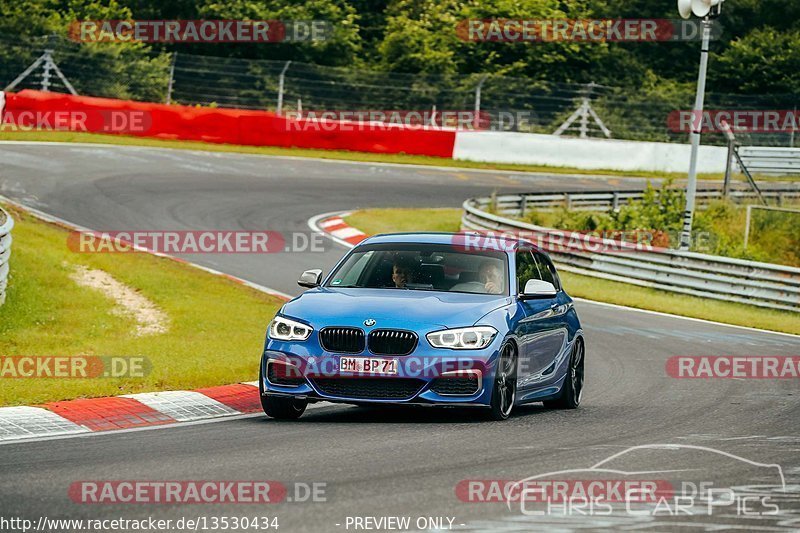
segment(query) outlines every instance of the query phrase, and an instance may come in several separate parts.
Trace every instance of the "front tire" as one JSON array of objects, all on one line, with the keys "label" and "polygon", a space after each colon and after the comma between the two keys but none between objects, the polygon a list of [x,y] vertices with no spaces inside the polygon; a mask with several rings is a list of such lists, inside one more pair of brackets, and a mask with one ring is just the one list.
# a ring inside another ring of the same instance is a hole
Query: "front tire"
[{"label": "front tire", "polygon": [[500,356],[498,359],[490,407],[490,415],[493,420],[500,421],[508,419],[513,409],[516,398],[517,382],[517,362],[516,351],[514,345],[510,343],[505,343],[501,349]]},{"label": "front tire", "polygon": [[263,411],[268,417],[276,419],[289,420],[298,419],[305,411],[308,402],[305,400],[299,400],[289,397],[280,397],[271,395],[261,396],[261,403]]},{"label": "front tire", "polygon": [[584,371],[585,349],[582,339],[578,338],[575,342],[570,356],[570,360],[566,375],[564,384],[559,397],[552,400],[545,400],[543,403],[545,407],[557,409],[576,409],[581,403],[584,380]]},{"label": "front tire", "polygon": [[304,412],[308,404],[307,400],[299,400],[294,398],[269,395],[264,395],[263,386],[263,375],[260,371],[259,388],[259,393],[262,409],[267,416],[271,418],[285,420],[291,420],[298,419]]}]

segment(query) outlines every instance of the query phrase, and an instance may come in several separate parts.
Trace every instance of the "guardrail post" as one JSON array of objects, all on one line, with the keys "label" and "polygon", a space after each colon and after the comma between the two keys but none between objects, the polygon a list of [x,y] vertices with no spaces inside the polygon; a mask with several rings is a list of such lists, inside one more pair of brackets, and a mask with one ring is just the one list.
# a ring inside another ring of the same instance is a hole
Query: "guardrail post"
[{"label": "guardrail post", "polygon": [[524,218],[526,213],[526,210],[527,196],[521,193],[520,198],[521,198],[520,203],[519,216],[520,218]]},{"label": "guardrail post", "polygon": [[572,202],[570,193],[564,193],[565,199],[565,205],[567,210],[570,210],[572,207]]},{"label": "guardrail post", "polygon": [[750,229],[751,219],[752,205],[748,205],[746,209],[746,226],[745,230],[744,239],[743,249],[746,251],[748,244]]},{"label": "guardrail post", "polygon": [[722,130],[727,140],[727,144],[728,150],[727,155],[726,166],[723,185],[723,197],[728,198],[730,190],[730,183],[735,146],[736,146],[736,140],[732,130],[726,120],[722,120],[721,123]]},{"label": "guardrail post", "polygon": [[728,149],[724,179],[723,188],[723,197],[728,198],[730,190],[730,186],[732,169],[732,165],[734,154],[733,155],[734,145],[734,141],[729,140],[728,145]]},{"label": "guardrail post", "polygon": [[615,212],[619,210],[619,193],[617,192],[613,192],[612,209]]}]

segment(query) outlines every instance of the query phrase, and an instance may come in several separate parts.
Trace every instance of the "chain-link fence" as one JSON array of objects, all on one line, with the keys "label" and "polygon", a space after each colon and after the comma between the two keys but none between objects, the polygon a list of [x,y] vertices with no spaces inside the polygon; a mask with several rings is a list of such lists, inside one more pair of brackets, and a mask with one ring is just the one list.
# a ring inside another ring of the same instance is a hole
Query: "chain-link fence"
[{"label": "chain-link fence", "polygon": [[[280,105],[285,113],[334,111],[399,110],[433,113],[447,111],[474,111],[479,100],[482,116],[491,118],[491,129],[628,139],[687,143],[688,133],[672,131],[667,118],[676,110],[691,110],[694,98],[692,83],[679,90],[648,90],[642,87],[563,84],[489,73],[452,77],[372,71],[358,68],[335,68],[299,62],[231,58],[158,51],[146,47],[78,44],[54,38],[22,42],[0,35],[0,88],[8,86],[49,49],[52,62],[79,94],[178,104],[274,110]],[[736,95],[717,93],[710,87],[706,97],[706,109],[747,110],[796,110],[798,95]],[[39,66],[15,86],[14,90],[30,88],[67,92],[68,88],[54,70]],[[786,146],[800,145],[792,133],[736,134],[743,144]],[[704,135],[703,144],[726,144],[723,135]]]}]

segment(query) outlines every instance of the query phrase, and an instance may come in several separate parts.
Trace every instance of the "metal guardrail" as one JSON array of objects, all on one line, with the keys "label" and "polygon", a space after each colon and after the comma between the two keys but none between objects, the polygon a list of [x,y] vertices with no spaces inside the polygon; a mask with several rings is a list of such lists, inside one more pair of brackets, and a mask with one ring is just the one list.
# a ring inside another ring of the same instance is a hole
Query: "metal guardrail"
[{"label": "metal guardrail", "polygon": [[5,302],[5,290],[7,286],[9,269],[9,261],[11,253],[11,248],[12,240],[11,231],[14,225],[14,222],[10,215],[2,209],[0,209],[0,306]]},{"label": "metal guardrail", "polygon": [[776,147],[742,146],[737,149],[741,160],[740,168],[743,165],[751,174],[774,175],[785,175],[800,174],[800,148]]},{"label": "metal guardrail", "polygon": [[[491,198],[480,198],[474,199],[477,204],[485,208],[495,203],[494,212],[524,217],[529,209],[549,210],[564,207],[571,210],[616,210],[631,200],[642,200],[643,190],[621,190],[619,191],[550,193],[533,193],[518,195],[501,195]],[[772,203],[780,205],[787,201],[800,200],[800,187],[778,186],[761,186],[761,196]],[[697,203],[702,207],[712,200],[720,199],[720,189],[701,189],[697,191]],[[738,202],[745,200],[757,199],[758,195],[753,190],[731,190],[728,198]]]},{"label": "metal guardrail", "polygon": [[800,268],[666,249],[642,249],[629,244],[624,250],[611,246],[586,246],[585,239],[565,239],[564,231],[537,226],[488,212],[484,209],[493,200],[487,197],[466,200],[463,205],[462,230],[508,232],[524,236],[543,246],[561,270],[609,280],[723,301],[748,304],[766,308],[800,312]]}]

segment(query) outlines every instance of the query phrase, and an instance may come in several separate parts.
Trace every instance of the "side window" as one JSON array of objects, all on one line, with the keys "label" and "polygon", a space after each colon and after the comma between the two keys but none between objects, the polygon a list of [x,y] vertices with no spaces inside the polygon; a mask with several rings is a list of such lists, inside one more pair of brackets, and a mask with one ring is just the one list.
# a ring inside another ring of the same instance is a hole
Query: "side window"
[{"label": "side window", "polygon": [[535,253],[533,254],[541,279],[554,285],[557,290],[561,289],[559,280],[555,268],[549,260],[542,253]]},{"label": "side window", "polygon": [[524,288],[528,280],[535,279],[542,279],[539,273],[539,270],[530,251],[528,250],[519,250],[516,255],[516,267],[517,289],[517,293],[521,292]]}]

